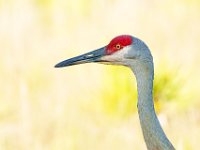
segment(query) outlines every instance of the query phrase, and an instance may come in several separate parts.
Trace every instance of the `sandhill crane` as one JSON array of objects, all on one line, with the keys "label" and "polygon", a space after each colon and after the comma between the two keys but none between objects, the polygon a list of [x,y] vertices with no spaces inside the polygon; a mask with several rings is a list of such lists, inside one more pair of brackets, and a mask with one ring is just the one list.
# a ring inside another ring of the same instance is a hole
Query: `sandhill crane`
[{"label": "sandhill crane", "polygon": [[133,72],[136,78],[137,84],[138,97],[138,101],[137,105],[140,122],[144,139],[148,150],[174,150],[173,146],[165,134],[160,124],[155,112],[153,99],[152,94],[154,74],[154,69],[153,58],[149,49],[145,43],[139,39],[135,37],[128,35],[120,35],[111,40],[109,44],[103,47],[93,51],[71,58],[58,63],[55,67],[64,67],[68,66],[94,62],[99,63],[117,65],[121,65],[129,67]]}]

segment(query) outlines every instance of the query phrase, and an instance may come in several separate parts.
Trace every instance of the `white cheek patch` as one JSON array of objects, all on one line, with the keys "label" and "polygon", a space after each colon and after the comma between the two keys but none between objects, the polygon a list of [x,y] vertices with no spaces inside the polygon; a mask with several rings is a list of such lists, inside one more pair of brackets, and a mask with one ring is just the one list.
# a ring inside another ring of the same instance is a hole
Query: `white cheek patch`
[{"label": "white cheek patch", "polygon": [[126,59],[126,57],[124,56],[128,55],[128,54],[131,49],[128,45],[127,47],[125,47],[122,49],[110,55],[103,56],[101,59],[102,60],[108,61],[119,62],[119,61],[124,62],[122,61]]}]

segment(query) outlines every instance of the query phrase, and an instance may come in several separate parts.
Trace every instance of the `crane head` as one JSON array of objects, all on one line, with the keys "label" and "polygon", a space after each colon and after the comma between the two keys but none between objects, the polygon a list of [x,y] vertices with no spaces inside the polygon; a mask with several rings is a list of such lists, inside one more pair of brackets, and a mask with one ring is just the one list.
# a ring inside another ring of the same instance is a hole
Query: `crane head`
[{"label": "crane head", "polygon": [[132,36],[128,35],[121,35],[112,39],[109,44],[103,47],[93,51],[74,57],[63,61],[55,65],[56,68],[61,67],[63,67],[75,65],[94,62],[106,64],[119,65],[129,66],[135,61],[148,59],[146,60],[152,60],[152,57],[150,52],[148,48],[145,44],[145,43],[138,39]]}]

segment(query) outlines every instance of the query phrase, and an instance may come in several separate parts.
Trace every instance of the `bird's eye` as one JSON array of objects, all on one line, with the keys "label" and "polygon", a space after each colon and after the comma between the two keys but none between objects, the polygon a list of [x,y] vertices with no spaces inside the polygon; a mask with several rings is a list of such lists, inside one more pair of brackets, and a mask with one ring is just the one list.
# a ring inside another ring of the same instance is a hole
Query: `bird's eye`
[{"label": "bird's eye", "polygon": [[121,50],[121,46],[122,45],[119,44],[115,45],[115,48],[119,50],[120,48]]}]

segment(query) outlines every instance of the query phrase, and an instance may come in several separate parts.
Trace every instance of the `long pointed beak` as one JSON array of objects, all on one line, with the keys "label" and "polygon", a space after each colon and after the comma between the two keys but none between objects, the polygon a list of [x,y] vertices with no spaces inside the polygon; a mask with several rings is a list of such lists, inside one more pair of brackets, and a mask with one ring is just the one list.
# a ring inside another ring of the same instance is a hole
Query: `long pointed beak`
[{"label": "long pointed beak", "polygon": [[101,57],[106,55],[105,48],[106,47],[102,47],[102,48],[89,52],[88,53],[77,56],[63,61],[55,65],[56,68],[63,67],[65,67],[75,65],[86,63],[97,62],[101,62],[100,57],[101,59]]}]

